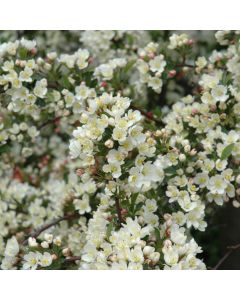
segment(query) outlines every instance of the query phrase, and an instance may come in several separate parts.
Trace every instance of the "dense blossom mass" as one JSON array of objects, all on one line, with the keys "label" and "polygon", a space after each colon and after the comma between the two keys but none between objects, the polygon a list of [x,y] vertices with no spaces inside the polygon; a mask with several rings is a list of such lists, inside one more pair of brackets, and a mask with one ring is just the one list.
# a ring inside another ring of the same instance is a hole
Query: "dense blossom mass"
[{"label": "dense blossom mass", "polygon": [[32,38],[30,33],[20,33],[20,38],[9,32],[0,33],[0,201],[0,269],[129,269],[133,270],[150,269],[207,269],[201,257],[202,250],[193,237],[193,231],[207,231],[206,214],[215,207],[230,201],[237,209],[240,204],[240,31],[219,31],[215,33],[215,41],[211,50],[207,49],[208,37],[175,32],[113,31],[82,31],[78,32],[37,32]]}]

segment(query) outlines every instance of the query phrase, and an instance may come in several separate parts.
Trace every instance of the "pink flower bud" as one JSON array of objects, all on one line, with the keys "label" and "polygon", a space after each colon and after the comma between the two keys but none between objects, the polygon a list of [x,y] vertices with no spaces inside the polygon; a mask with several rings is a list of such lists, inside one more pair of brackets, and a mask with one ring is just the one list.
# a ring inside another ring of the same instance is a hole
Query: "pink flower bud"
[{"label": "pink flower bud", "polygon": [[168,74],[168,77],[173,78],[176,74],[177,73],[176,70],[170,70]]}]

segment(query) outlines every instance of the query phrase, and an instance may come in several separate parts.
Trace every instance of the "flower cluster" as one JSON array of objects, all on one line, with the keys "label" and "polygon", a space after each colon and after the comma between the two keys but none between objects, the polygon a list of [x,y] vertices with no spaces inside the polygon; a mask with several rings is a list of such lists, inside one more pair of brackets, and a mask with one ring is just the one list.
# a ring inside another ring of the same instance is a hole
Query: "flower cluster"
[{"label": "flower cluster", "polygon": [[137,67],[140,74],[140,82],[145,83],[155,91],[155,92],[160,93],[162,88],[163,82],[161,79],[161,76],[167,63],[165,62],[163,54],[157,55],[157,51],[158,45],[159,44],[151,42],[144,48],[143,49],[139,49],[139,57],[140,57],[137,62]]},{"label": "flower cluster", "polygon": [[36,35],[36,40],[24,35],[18,41],[13,33],[0,34],[0,109],[0,221],[0,269],[7,269],[157,269],[206,269],[201,255],[202,249],[194,238],[194,231],[207,231],[206,217],[214,213],[216,206],[231,202],[236,208],[240,207],[240,56],[239,31],[216,31],[216,40],[212,41],[214,50],[205,53],[199,44],[199,51],[193,48],[199,42],[185,33],[120,31],[89,31],[61,33],[44,33],[40,31]]}]

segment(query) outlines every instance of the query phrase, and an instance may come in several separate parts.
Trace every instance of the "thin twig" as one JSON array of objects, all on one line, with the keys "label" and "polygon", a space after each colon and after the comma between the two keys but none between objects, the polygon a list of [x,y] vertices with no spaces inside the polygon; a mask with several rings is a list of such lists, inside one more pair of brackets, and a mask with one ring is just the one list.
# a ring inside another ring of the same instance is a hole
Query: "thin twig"
[{"label": "thin twig", "polygon": [[240,244],[236,244],[238,245],[233,245],[226,248],[230,250],[224,255],[213,269],[213,270],[217,270],[228,257],[236,250],[240,249]]},{"label": "thin twig", "polygon": [[33,231],[29,234],[23,242],[22,244],[25,245],[27,244],[29,236],[30,237],[37,238],[42,232],[48,229],[53,226],[57,225],[59,223],[64,220],[68,220],[73,219],[78,217],[78,214],[74,213],[75,214],[66,215],[55,219],[48,223]]},{"label": "thin twig", "polygon": [[44,127],[48,125],[56,122],[60,120],[62,118],[60,117],[55,117],[55,118],[47,120],[47,121],[42,124],[38,127],[38,130],[40,130]]}]

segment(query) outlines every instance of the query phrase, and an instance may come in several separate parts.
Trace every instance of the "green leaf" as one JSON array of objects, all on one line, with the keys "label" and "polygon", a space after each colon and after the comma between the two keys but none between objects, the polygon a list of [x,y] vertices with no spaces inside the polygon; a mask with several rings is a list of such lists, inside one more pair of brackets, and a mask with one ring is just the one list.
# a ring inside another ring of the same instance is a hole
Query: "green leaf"
[{"label": "green leaf", "polygon": [[26,48],[22,47],[20,47],[18,51],[18,52],[20,59],[24,59],[23,60],[27,58],[28,50]]},{"label": "green leaf", "polygon": [[4,144],[6,145],[0,146],[0,154],[5,153],[3,152],[8,152],[10,150],[10,146],[8,144]]},{"label": "green leaf", "polygon": [[108,224],[106,234],[107,239],[109,239],[110,236],[114,226],[114,222],[112,221]]},{"label": "green leaf", "polygon": [[231,144],[230,144],[223,149],[221,156],[221,160],[223,160],[229,157],[230,156],[232,151],[234,147],[234,143],[233,143]]},{"label": "green leaf", "polygon": [[133,67],[136,62],[136,60],[131,60],[133,61],[129,61],[126,65],[124,69],[125,74],[126,73]]}]

